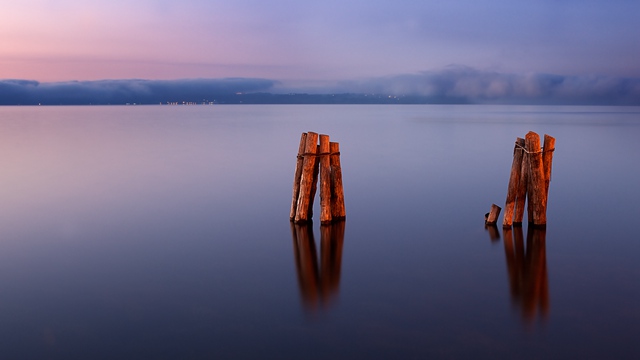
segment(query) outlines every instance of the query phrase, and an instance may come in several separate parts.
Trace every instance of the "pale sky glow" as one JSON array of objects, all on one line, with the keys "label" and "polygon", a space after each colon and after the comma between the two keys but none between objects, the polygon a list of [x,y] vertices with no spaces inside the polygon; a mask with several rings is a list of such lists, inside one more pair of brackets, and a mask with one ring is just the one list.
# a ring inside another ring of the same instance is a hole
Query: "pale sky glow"
[{"label": "pale sky glow", "polygon": [[549,0],[533,1],[493,0],[433,1],[328,0],[320,2],[304,2],[297,0],[186,0],[182,1],[148,0],[131,1],[117,0],[0,0],[0,79],[28,79],[42,82],[80,80],[125,79],[163,79],[249,77],[275,80],[283,84],[322,85],[435,71],[454,65],[509,74],[554,74],[566,76],[585,76],[640,77],[640,46],[637,21],[640,16],[640,2],[631,0]]}]

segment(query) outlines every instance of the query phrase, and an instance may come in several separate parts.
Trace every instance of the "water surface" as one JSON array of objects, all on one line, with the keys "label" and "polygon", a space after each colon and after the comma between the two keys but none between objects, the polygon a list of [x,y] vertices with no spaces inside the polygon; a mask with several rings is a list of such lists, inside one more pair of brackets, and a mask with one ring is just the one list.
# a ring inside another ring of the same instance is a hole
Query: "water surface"
[{"label": "water surface", "polygon": [[[0,352],[8,358],[167,358],[603,358],[634,359],[640,357],[640,270],[637,220],[640,213],[640,107],[423,106],[317,106],[219,106],[0,107]],[[504,205],[514,141],[531,130],[557,138],[545,231],[485,229],[483,217],[493,203]],[[322,230],[318,221],[306,227],[292,226],[288,218],[295,161],[300,132],[324,132],[340,143],[347,221]]]}]

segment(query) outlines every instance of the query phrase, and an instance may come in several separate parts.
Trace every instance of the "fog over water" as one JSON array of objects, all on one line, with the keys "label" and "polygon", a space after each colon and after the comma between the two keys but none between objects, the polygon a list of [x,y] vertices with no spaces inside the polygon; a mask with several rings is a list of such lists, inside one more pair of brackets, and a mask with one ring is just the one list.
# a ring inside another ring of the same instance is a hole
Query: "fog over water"
[{"label": "fog over water", "polygon": [[640,105],[640,78],[597,75],[562,75],[542,73],[507,73],[481,70],[466,66],[447,66],[442,69],[380,77],[371,77],[328,82],[320,86],[299,85],[293,86],[274,79],[256,78],[237,78],[158,80],[129,79],[89,81],[43,82],[28,80],[0,80],[0,105],[83,105],[184,103],[253,104],[367,104],[371,103],[466,104],[587,105]]}]

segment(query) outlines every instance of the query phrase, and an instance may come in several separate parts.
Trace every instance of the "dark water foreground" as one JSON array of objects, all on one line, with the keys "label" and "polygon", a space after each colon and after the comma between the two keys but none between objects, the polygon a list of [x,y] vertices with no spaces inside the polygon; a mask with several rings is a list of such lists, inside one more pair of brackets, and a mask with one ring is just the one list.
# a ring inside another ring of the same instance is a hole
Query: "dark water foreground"
[{"label": "dark water foreground", "polygon": [[[542,358],[631,359],[640,358],[640,242],[637,227],[640,210],[640,108],[629,107],[375,106],[134,106],[128,107],[0,107],[0,353],[4,359],[69,359],[350,358],[537,359]],[[492,203],[504,204],[514,140],[530,130],[557,137],[546,230],[485,228],[483,217]],[[307,226],[292,225],[288,219],[295,158],[301,131],[328,133],[340,146],[348,220],[325,228],[317,221]]]}]

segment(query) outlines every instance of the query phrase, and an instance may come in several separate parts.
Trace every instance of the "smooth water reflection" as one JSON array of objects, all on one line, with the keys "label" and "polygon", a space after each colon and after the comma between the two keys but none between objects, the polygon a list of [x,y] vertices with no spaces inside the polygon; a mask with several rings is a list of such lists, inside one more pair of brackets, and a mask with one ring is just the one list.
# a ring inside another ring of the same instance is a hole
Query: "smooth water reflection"
[{"label": "smooth water reflection", "polygon": [[323,224],[320,228],[320,258],[317,254],[312,222],[301,224],[291,223],[291,228],[297,276],[300,293],[303,306],[307,311],[314,312],[320,308],[326,309],[332,305],[338,295],[340,282],[342,254],[346,221],[339,221],[327,225]]},{"label": "smooth water reflection", "polygon": [[519,308],[523,319],[527,324],[535,320],[536,315],[545,320],[549,315],[550,303],[546,254],[546,229],[533,226],[528,227],[526,242],[526,248],[523,239],[523,230],[521,226],[503,229],[504,247],[512,303]]},{"label": "smooth water reflection", "polygon": [[[640,248],[635,224],[640,210],[640,141],[640,108],[453,106],[254,106],[150,107],[28,107],[0,108],[0,337],[0,354],[7,358],[157,358],[316,358],[535,358],[639,358]],[[347,239],[322,227],[290,229],[288,216],[295,159],[301,131],[325,132],[340,143],[349,226]],[[547,233],[502,233],[496,228],[482,229],[482,216],[490,205],[505,199],[514,139],[530,130],[555,136],[558,142],[549,197]],[[542,318],[544,326],[528,326]]]},{"label": "smooth water reflection", "polygon": [[500,240],[500,233],[497,226],[495,224],[491,225],[489,225],[485,224],[485,229],[488,233],[491,240],[494,244]]}]

